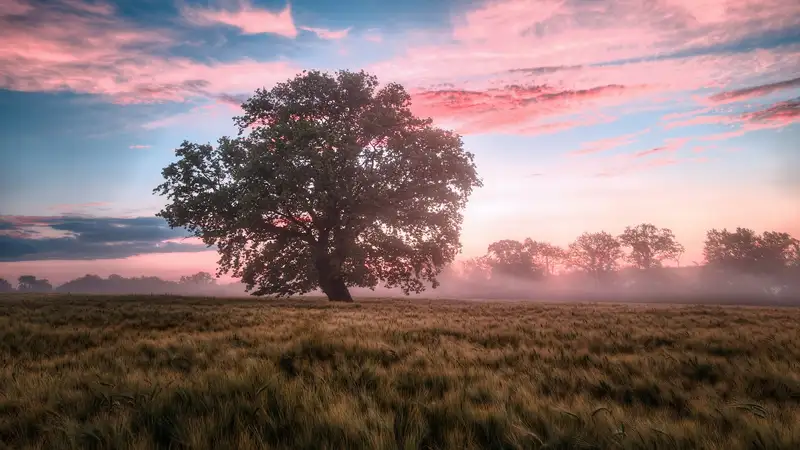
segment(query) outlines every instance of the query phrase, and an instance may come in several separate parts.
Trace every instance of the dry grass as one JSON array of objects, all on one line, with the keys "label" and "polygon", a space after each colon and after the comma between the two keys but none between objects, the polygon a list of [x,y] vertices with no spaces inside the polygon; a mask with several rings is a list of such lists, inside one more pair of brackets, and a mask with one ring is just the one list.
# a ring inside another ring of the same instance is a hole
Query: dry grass
[{"label": "dry grass", "polygon": [[0,296],[0,448],[83,449],[271,449],[393,449],[397,448],[496,449],[795,449],[800,448],[800,308],[656,307],[598,304],[564,305],[403,301],[370,301],[352,305],[332,305],[321,301],[285,302],[162,297]]}]

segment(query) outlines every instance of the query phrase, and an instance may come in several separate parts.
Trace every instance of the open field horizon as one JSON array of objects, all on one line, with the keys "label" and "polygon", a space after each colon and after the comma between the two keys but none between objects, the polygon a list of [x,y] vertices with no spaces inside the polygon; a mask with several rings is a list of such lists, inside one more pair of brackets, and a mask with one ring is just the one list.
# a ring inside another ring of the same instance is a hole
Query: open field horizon
[{"label": "open field horizon", "polygon": [[123,448],[248,449],[263,448],[466,449],[475,448],[796,449],[800,441],[800,308],[768,307],[495,301],[361,299],[351,305],[318,300],[215,299],[168,296],[111,296],[11,294],[0,296],[0,448]]}]

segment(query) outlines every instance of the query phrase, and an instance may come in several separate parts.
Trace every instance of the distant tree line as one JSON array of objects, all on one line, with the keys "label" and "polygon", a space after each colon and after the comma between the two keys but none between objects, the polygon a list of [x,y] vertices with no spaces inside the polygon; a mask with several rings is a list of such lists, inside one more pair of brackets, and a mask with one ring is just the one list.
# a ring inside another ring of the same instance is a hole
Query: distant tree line
[{"label": "distant tree line", "polygon": [[139,293],[210,294],[223,290],[224,286],[218,285],[215,277],[206,271],[187,276],[182,276],[178,282],[165,280],[157,277],[138,277],[126,278],[119,275],[111,275],[107,278],[89,274],[65,283],[54,288],[47,279],[40,279],[32,275],[23,275],[18,278],[18,284],[16,290],[8,280],[0,278],[0,292],[47,293],[53,292],[62,293],[130,294]]},{"label": "distant tree line", "polygon": [[[490,244],[485,255],[461,263],[462,274],[469,279],[523,279],[535,281],[544,281],[557,275],[561,278],[568,275],[584,275],[598,285],[611,285],[625,281],[669,282],[668,270],[663,270],[671,261],[677,266],[685,248],[679,243],[671,230],[646,223],[626,228],[618,237],[604,231],[583,233],[565,248],[528,238],[523,241],[501,240]],[[707,232],[703,251],[704,263],[701,267],[702,283],[735,284],[737,277],[746,276],[760,277],[769,286],[797,288],[800,277],[800,241],[787,233],[770,231],[759,234],[748,228],[738,228],[734,231],[712,229]]]},{"label": "distant tree line", "polygon": [[[674,275],[684,249],[669,228],[659,228],[650,223],[629,227],[616,236],[604,231],[583,233],[565,248],[545,242],[528,239],[520,241],[506,239],[491,243],[485,255],[463,261],[449,274],[473,282],[520,280],[547,283],[569,283],[578,280],[590,280],[589,287],[606,287],[636,284],[654,287],[670,286],[676,282]],[[692,266],[698,274],[697,281],[707,288],[750,289],[754,287],[761,290],[778,288],[787,292],[800,293],[800,241],[787,233],[770,231],[759,234],[750,229],[738,228],[734,231],[712,229],[707,232],[703,252],[703,265],[696,263]],[[16,291],[40,293],[138,293],[213,294],[224,289],[209,272],[199,272],[193,275],[181,277],[178,282],[152,277],[125,278],[116,274],[104,279],[96,275],[85,275],[54,288],[48,280],[29,275],[19,277]],[[0,292],[14,292],[15,288],[7,280],[0,278]]]}]

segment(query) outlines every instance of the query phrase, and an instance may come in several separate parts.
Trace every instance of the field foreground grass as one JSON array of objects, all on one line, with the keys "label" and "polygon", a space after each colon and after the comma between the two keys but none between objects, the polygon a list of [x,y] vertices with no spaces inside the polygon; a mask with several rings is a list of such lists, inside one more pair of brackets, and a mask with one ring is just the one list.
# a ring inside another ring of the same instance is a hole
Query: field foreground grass
[{"label": "field foreground grass", "polygon": [[314,301],[237,300],[140,296],[112,297],[65,296],[0,296],[0,448],[27,449],[417,449],[794,449],[800,448],[800,308],[765,308],[589,304],[483,303],[384,300],[345,305]]}]

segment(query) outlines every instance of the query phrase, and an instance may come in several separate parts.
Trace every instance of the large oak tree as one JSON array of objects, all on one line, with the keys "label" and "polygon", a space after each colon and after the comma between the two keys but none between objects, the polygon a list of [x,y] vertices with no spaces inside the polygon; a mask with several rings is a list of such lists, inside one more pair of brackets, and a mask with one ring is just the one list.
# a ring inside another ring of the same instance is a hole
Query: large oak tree
[{"label": "large oak tree", "polygon": [[458,254],[462,211],[473,188],[481,186],[471,153],[465,151],[459,135],[432,126],[431,120],[415,117],[410,110],[410,97],[401,85],[391,83],[379,88],[377,78],[363,72],[342,71],[333,75],[310,70],[272,88],[259,90],[242,105],[245,114],[234,119],[240,131],[237,138],[222,137],[217,146],[184,142],[176,151],[177,161],[162,170],[166,181],[154,191],[169,198],[169,203],[159,214],[173,227],[185,227],[208,245],[216,245],[220,254],[220,273],[232,272],[256,295],[288,295],[306,293],[320,287],[330,300],[352,301],[348,286],[375,287],[382,281],[386,287],[399,287],[406,293],[424,291],[426,284],[438,286],[437,275]]}]

